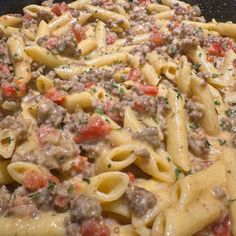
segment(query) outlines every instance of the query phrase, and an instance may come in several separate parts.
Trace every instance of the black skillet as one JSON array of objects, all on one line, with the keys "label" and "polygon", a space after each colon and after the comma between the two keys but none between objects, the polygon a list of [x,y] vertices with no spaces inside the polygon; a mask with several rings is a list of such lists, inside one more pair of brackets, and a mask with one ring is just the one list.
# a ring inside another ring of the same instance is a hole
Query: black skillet
[{"label": "black skillet", "polygon": [[[214,18],[218,21],[232,21],[236,23],[236,0],[186,0],[184,1],[188,2],[193,5],[197,4],[199,5],[201,9],[203,14],[207,20],[212,20],[210,19]],[[29,4],[39,4],[43,1],[41,0],[0,0],[0,15],[8,13],[19,13],[21,12],[23,7]],[[66,2],[70,2],[72,1],[68,1],[64,0]]]}]

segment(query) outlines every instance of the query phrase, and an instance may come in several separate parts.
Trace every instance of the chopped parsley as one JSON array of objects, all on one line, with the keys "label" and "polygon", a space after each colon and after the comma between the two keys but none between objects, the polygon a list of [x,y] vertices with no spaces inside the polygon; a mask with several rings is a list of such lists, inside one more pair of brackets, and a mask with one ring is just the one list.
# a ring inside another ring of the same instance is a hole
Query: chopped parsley
[{"label": "chopped parsley", "polygon": [[226,140],[222,139],[218,139],[218,140],[220,144],[221,145],[222,145],[226,144]]},{"label": "chopped parsley", "polygon": [[221,104],[219,100],[215,100],[217,101],[214,101],[214,104],[218,106],[219,105]]},{"label": "chopped parsley", "polygon": [[212,76],[212,78],[216,78],[222,75],[223,74],[219,74],[213,73]]},{"label": "chopped parsley", "polygon": [[171,161],[171,160],[169,156],[167,158],[168,163],[169,162]]},{"label": "chopped parsley", "polygon": [[114,130],[118,131],[121,131],[123,129],[121,128],[118,128]]},{"label": "chopped parsley", "polygon": [[96,88],[92,88],[91,90],[94,94],[95,93],[97,92]]},{"label": "chopped parsley", "polygon": [[178,94],[176,95],[177,99],[183,98],[182,97],[182,96],[180,92],[178,91],[180,90],[175,89],[175,92]]},{"label": "chopped parsley", "polygon": [[101,115],[104,115],[104,113],[103,109],[99,108],[97,108],[96,107],[95,112]]},{"label": "chopped parsley", "polygon": [[192,175],[193,174],[192,170],[190,170],[185,173],[188,175]]},{"label": "chopped parsley", "polygon": [[201,65],[198,63],[197,63],[193,65],[193,69],[195,70],[199,70],[199,69]]},{"label": "chopped parsley", "polygon": [[180,176],[181,172],[182,174],[182,169],[178,167],[175,169],[176,180],[177,179],[178,180]]},{"label": "chopped parsley", "polygon": [[65,123],[63,122],[62,121],[59,125],[59,129],[64,130]]},{"label": "chopped parsley", "polygon": [[50,180],[49,180],[47,188],[48,191],[50,192],[54,190],[56,184],[54,184],[56,183],[52,181]]},{"label": "chopped parsley", "polygon": [[192,129],[197,129],[198,127],[198,125],[194,123],[193,124],[189,124],[189,127]]},{"label": "chopped parsley", "polygon": [[109,163],[107,167],[110,168],[113,166],[110,164]]},{"label": "chopped parsley", "polygon": [[205,146],[206,148],[210,148],[210,146],[212,146],[208,141],[207,139],[205,142]]},{"label": "chopped parsley", "polygon": [[124,95],[125,93],[124,89],[122,88],[120,88],[119,93],[120,95]]},{"label": "chopped parsley", "polygon": [[229,109],[225,111],[225,113],[227,117],[231,117],[232,115],[236,113],[236,110]]},{"label": "chopped parsley", "polygon": [[73,193],[74,190],[72,184],[67,190],[68,195],[69,194]]},{"label": "chopped parsley", "polygon": [[82,180],[87,183],[90,184],[91,182],[89,178],[83,178]]},{"label": "chopped parsley", "polygon": [[112,87],[117,88],[118,88],[118,85],[116,83],[112,82]]},{"label": "chopped parsley", "polygon": [[42,195],[38,192],[36,192],[34,193],[30,195],[29,195],[34,201],[38,202],[40,200],[41,196]]},{"label": "chopped parsley", "polygon": [[10,143],[14,141],[14,139],[10,137],[9,137],[5,138],[7,139],[8,144],[12,144]]},{"label": "chopped parsley", "polygon": [[167,97],[163,97],[163,98],[165,105],[168,105],[168,101]]},{"label": "chopped parsley", "polygon": [[227,173],[231,174],[231,170],[227,170]]}]

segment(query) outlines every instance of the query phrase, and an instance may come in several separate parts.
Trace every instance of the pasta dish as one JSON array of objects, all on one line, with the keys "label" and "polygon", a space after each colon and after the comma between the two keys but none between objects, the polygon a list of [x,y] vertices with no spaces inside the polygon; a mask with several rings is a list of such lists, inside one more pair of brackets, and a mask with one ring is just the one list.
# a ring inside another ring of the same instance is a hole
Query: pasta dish
[{"label": "pasta dish", "polygon": [[229,22],[205,21],[199,8],[177,0],[78,0],[68,4],[64,2],[58,3],[48,0],[39,5],[29,5],[23,8],[23,14],[7,14],[0,17],[0,236],[228,236],[236,236],[236,37],[236,24]]}]

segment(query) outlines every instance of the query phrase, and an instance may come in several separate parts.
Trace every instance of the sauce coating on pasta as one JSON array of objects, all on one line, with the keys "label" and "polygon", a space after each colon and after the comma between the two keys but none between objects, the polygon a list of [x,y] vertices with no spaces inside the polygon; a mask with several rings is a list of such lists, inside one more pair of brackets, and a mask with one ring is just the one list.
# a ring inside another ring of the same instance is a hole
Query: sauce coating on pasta
[{"label": "sauce coating on pasta", "polygon": [[199,236],[203,235],[224,236],[236,235],[236,89],[236,24],[230,23],[206,22],[198,6],[194,6],[175,0],[156,1],[152,0],[78,0],[68,4],[64,2],[58,3],[48,0],[39,5],[28,5],[23,10],[23,15],[17,14],[4,15],[0,17],[0,182],[0,235],[64,236]]}]

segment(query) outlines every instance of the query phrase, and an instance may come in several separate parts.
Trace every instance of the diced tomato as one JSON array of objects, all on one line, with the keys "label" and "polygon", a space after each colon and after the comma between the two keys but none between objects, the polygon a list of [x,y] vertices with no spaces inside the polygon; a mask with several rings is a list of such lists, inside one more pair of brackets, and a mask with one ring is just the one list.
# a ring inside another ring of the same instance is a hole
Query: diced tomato
[{"label": "diced tomato", "polygon": [[135,179],[136,179],[134,174],[131,172],[126,172],[126,173],[128,176],[131,183],[134,183]]},{"label": "diced tomato", "polygon": [[138,87],[139,90],[146,95],[155,96],[158,94],[158,90],[156,86],[151,85],[147,85],[139,84]]},{"label": "diced tomato", "polygon": [[91,88],[94,84],[94,82],[86,82],[85,84],[85,88]]},{"label": "diced tomato", "polygon": [[108,227],[102,220],[96,219],[93,218],[93,219],[88,220],[83,222],[80,228],[80,232],[81,236],[110,236],[111,234],[110,229]]},{"label": "diced tomato", "polygon": [[68,198],[64,197],[60,195],[56,195],[55,200],[54,198],[54,202],[55,206],[61,208],[59,209],[64,209],[68,206],[69,202]]},{"label": "diced tomato", "polygon": [[226,216],[223,220],[223,221],[213,226],[212,230],[214,234],[214,236],[231,236],[231,225],[229,216]]},{"label": "diced tomato", "polygon": [[152,43],[156,45],[157,46],[163,46],[165,42],[165,40],[161,31],[155,26],[153,27],[152,27],[151,42]]},{"label": "diced tomato", "polygon": [[68,5],[64,2],[60,3],[53,4],[53,5],[51,9],[51,13],[52,11],[55,15],[60,16],[69,9]]},{"label": "diced tomato", "polygon": [[107,116],[111,119],[117,123],[121,125],[123,124],[123,118],[121,114],[119,109],[115,107],[113,102],[107,102],[104,107],[104,111]]},{"label": "diced tomato", "polygon": [[23,182],[23,186],[27,188],[32,191],[35,191],[46,186],[47,186],[48,181],[47,176],[42,173],[39,172],[34,170],[30,170],[25,172]]},{"label": "diced tomato", "polygon": [[25,13],[27,14],[24,14],[23,19],[27,21],[29,21],[33,19],[33,18],[29,13]]},{"label": "diced tomato", "polygon": [[151,1],[149,0],[138,0],[138,3],[141,4],[146,5],[151,3]]},{"label": "diced tomato", "polygon": [[225,50],[220,42],[216,42],[214,43],[208,48],[208,52],[210,55],[224,57],[225,55]]},{"label": "diced tomato", "polygon": [[113,2],[107,1],[103,3],[103,5],[106,9],[107,6],[107,8],[111,8],[115,6]]},{"label": "diced tomato", "polygon": [[2,93],[5,97],[10,98],[15,98],[17,93],[17,91],[15,87],[9,83],[7,82],[3,82],[1,86]]},{"label": "diced tomato", "polygon": [[78,156],[80,157],[76,158],[75,162],[73,163],[72,168],[77,172],[81,172],[85,170],[87,166],[88,162],[88,158],[83,156]]},{"label": "diced tomato", "polygon": [[0,79],[5,79],[9,78],[11,74],[10,71],[9,67],[7,65],[0,63]]},{"label": "diced tomato", "polygon": [[136,81],[140,79],[141,74],[140,70],[136,68],[132,68],[129,73],[128,80]]},{"label": "diced tomato", "polygon": [[91,141],[103,138],[112,130],[111,126],[100,117],[98,116],[94,116],[89,118],[87,125],[86,125],[79,130],[79,134],[78,135],[74,137],[75,142],[78,143],[82,143]]},{"label": "diced tomato", "polygon": [[112,45],[117,39],[117,35],[115,33],[111,32],[110,32],[107,34],[106,41],[108,45]]},{"label": "diced tomato", "polygon": [[72,30],[78,43],[84,39],[86,38],[85,31],[83,27],[80,25],[79,24],[75,25],[72,29]]},{"label": "diced tomato", "polygon": [[59,105],[61,105],[64,101],[64,96],[59,93],[55,88],[52,88],[50,89],[46,92],[45,97],[58,104]]},{"label": "diced tomato", "polygon": [[208,55],[207,58],[208,63],[209,62],[213,62],[214,60],[214,56]]},{"label": "diced tomato", "polygon": [[18,96],[22,97],[26,95],[26,89],[27,91],[26,83],[22,82],[18,83],[20,82],[17,83],[18,92]]},{"label": "diced tomato", "polygon": [[58,38],[53,36],[51,37],[49,37],[46,42],[42,44],[42,47],[44,47],[48,49],[52,49],[56,47],[57,47],[58,43]]}]

